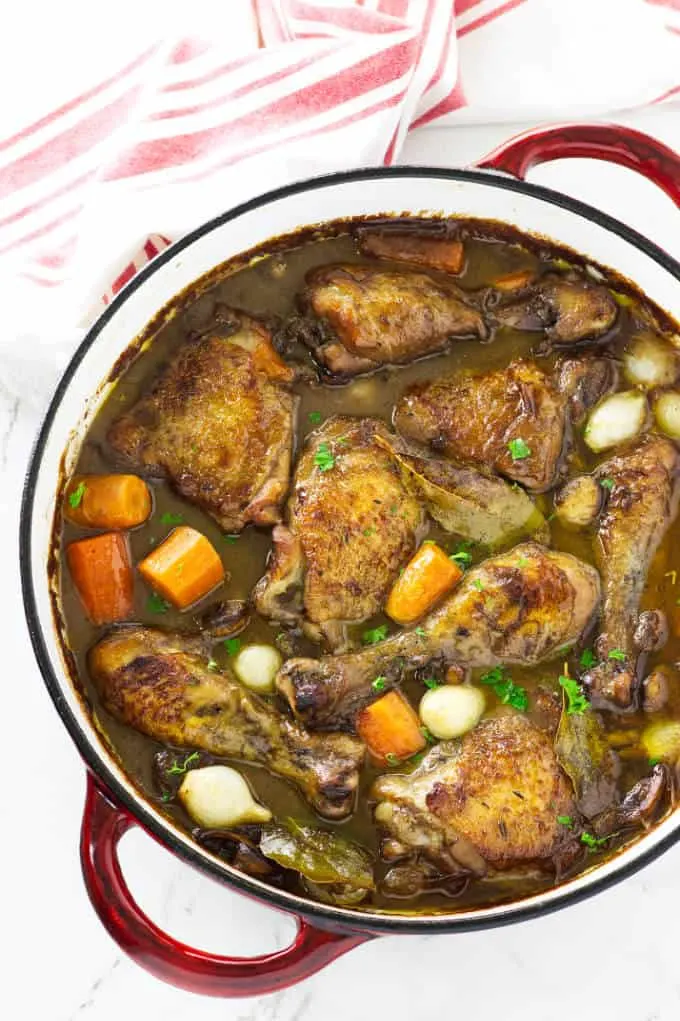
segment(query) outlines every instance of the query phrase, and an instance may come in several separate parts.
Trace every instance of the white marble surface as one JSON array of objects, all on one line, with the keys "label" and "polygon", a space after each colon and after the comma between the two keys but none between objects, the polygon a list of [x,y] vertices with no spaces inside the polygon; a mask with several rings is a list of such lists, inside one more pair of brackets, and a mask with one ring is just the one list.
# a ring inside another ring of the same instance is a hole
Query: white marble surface
[{"label": "white marble surface", "polygon": [[[624,884],[582,904],[545,918],[501,930],[456,936],[384,938],[359,948],[301,986],[261,1000],[226,1001],[203,999],[161,984],[133,964],[111,941],[90,909],[80,876],[77,843],[84,788],[84,769],[46,694],[32,656],[21,611],[17,557],[17,519],[23,473],[39,419],[31,401],[11,397],[0,385],[0,461],[2,473],[2,548],[3,725],[0,752],[3,773],[0,922],[2,953],[0,1015],[10,1021],[117,1021],[124,1016],[151,1021],[237,1021],[331,1021],[380,1017],[395,1021],[417,1021],[445,1008],[449,1016],[510,1021],[558,1021],[573,1016],[582,1021],[675,1021],[680,1015],[680,971],[677,952],[680,909],[680,846]],[[291,921],[245,900],[191,870],[137,831],[126,837],[122,851],[124,870],[143,907],[174,936],[219,953],[252,954],[286,944],[294,930]],[[535,179],[594,203],[633,225],[680,258],[680,212],[652,186],[625,170],[579,161],[537,169]],[[509,126],[424,133],[409,140],[404,162],[468,163],[516,130]],[[676,109],[618,118],[660,137],[680,151],[680,112]]]}]

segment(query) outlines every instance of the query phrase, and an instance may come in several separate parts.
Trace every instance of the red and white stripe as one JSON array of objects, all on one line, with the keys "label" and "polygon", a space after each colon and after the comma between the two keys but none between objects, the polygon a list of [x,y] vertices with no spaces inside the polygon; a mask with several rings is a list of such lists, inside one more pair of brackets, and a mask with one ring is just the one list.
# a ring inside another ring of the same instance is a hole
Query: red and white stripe
[{"label": "red and white stripe", "polygon": [[[0,144],[0,272],[10,271],[52,290],[72,276],[88,211],[114,200],[124,210],[127,197],[168,195],[168,207],[200,182],[202,195],[211,189],[219,196],[241,163],[247,178],[256,160],[274,157],[277,167],[309,150],[324,169],[324,151],[335,154],[331,166],[356,163],[354,148],[358,137],[372,161],[394,162],[409,130],[456,116],[475,98],[474,74],[497,75],[499,97],[503,89],[503,66],[476,69],[479,47],[493,41],[493,53],[506,52],[512,61],[514,26],[526,33],[532,7],[547,0],[251,0],[258,27],[249,49],[228,47],[218,31],[212,37],[180,38],[143,48],[116,71]],[[667,40],[677,35],[677,59],[654,102],[665,103],[680,99],[680,0],[638,0],[652,18],[651,7]],[[143,253],[117,279],[121,284],[144,263]],[[147,249],[155,252],[164,239],[156,234]],[[459,56],[471,56],[461,77]]]}]

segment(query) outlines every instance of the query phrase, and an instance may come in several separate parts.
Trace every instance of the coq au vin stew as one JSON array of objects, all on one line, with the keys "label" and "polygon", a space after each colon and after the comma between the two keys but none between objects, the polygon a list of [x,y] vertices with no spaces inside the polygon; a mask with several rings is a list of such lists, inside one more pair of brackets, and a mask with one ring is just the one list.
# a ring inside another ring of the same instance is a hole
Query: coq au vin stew
[{"label": "coq au vin stew", "polygon": [[498,223],[457,219],[346,221],[278,241],[215,272],[178,297],[134,344],[84,440],[74,472],[64,480],[58,531],[61,618],[77,681],[109,745],[144,795],[202,845],[249,875],[327,903],[381,911],[441,912],[506,901],[550,887],[610,857],[674,808],[680,745],[680,569],[677,512],[680,472],[680,338],[673,323],[627,282],[567,251]]}]

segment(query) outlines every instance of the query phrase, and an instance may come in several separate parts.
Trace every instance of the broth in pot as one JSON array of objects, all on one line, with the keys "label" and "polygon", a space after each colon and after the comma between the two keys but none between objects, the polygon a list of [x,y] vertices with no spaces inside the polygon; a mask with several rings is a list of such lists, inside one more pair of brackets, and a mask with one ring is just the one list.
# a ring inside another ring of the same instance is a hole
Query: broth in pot
[{"label": "broth in pot", "polygon": [[84,440],[73,475],[64,481],[58,534],[60,611],[79,686],[116,755],[143,795],[205,846],[243,871],[324,902],[390,912],[454,912],[543,890],[611,856],[674,808],[680,737],[680,585],[677,574],[680,413],[680,357],[675,325],[629,284],[574,254],[491,221],[397,219],[329,224],[327,229],[277,241],[251,261],[224,265],[173,303],[153,337],[121,374]]}]

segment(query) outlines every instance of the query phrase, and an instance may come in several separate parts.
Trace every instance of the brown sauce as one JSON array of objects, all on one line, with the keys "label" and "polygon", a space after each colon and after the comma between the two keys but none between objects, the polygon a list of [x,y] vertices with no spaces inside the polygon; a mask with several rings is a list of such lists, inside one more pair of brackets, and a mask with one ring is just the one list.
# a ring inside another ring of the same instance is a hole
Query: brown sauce
[{"label": "brown sauce", "polygon": [[[119,463],[107,445],[106,432],[114,419],[134,402],[186,337],[207,327],[219,302],[269,320],[291,314],[306,273],[313,267],[340,261],[362,261],[352,232],[317,238],[267,256],[234,273],[228,265],[199,297],[177,300],[178,314],[159,328],[152,345],[123,372],[87,435],[76,466],[78,474],[119,471]],[[335,413],[383,418],[390,425],[395,402],[409,384],[465,367],[477,371],[501,368],[517,356],[536,357],[544,368],[554,362],[554,354],[538,354],[542,339],[536,334],[505,329],[490,343],[457,340],[447,352],[407,365],[384,369],[342,385],[299,383],[293,387],[300,397],[296,442],[298,452],[311,429],[309,413],[320,412],[324,419]],[[117,721],[102,707],[86,667],[86,653],[107,629],[94,627],[86,617],[65,565],[60,575],[62,610],[68,644],[74,655],[78,681],[100,725],[124,767],[144,795],[189,832],[195,827],[178,802],[163,802],[153,763],[161,745]],[[200,605],[201,612],[215,599],[246,599],[263,572],[271,545],[270,530],[248,527],[235,539],[226,538],[212,519],[174,493],[166,482],[150,479],[155,507],[147,523],[129,533],[133,564],[139,561],[173,529],[160,520],[164,513],[181,514],[183,521],[204,533],[220,553],[231,577],[227,585]],[[466,242],[466,271],[455,281],[465,290],[473,290],[512,270],[528,268],[543,270],[565,254],[512,234],[501,236],[482,226]],[[396,900],[377,893],[364,906],[398,911],[461,910],[472,905],[503,902],[554,884],[553,875],[536,878],[471,882],[456,899],[435,892],[411,901]],[[680,590],[680,580],[668,573],[680,567],[677,557],[680,524],[672,525],[652,565],[642,606],[673,612]],[[291,817],[314,824],[319,823],[301,796],[290,785],[261,768],[239,764],[257,797],[280,818]],[[378,838],[366,793],[379,771],[369,763],[364,770],[355,814],[340,825],[344,836],[359,842],[375,855],[378,880],[388,868],[378,854]],[[191,627],[196,613],[168,610],[160,615],[148,609],[149,588],[135,575],[135,620],[157,628],[180,629]],[[551,524],[551,545],[592,563],[592,533],[565,531],[554,520]],[[529,669],[512,668],[512,678],[532,693],[540,684],[558,690],[559,660]],[[273,643],[280,627],[255,616],[240,640]],[[645,756],[622,758],[621,791],[649,771]],[[673,665],[680,660],[680,639],[671,634],[664,648],[650,657],[648,670],[657,664]],[[597,461],[576,433],[571,473],[590,470]],[[613,729],[637,732],[651,718],[642,712],[605,721]],[[633,296],[622,309],[621,340],[632,331],[635,311],[643,299]],[[65,521],[59,539],[61,547],[91,532]],[[680,719],[680,683],[677,678],[668,705],[660,716]],[[455,548],[456,539],[431,522],[427,534],[448,550]],[[416,706],[424,690],[418,681],[406,681],[402,688]],[[353,629],[356,637],[365,629],[391,621],[381,615]],[[552,493],[536,498],[547,517],[552,513]],[[605,855],[583,858],[579,867],[590,866]],[[619,290],[626,288],[620,280],[609,280]],[[616,840],[605,854],[616,853]],[[308,654],[319,655],[310,643]],[[311,365],[310,355],[299,353]],[[224,661],[225,652],[214,653]]]}]

